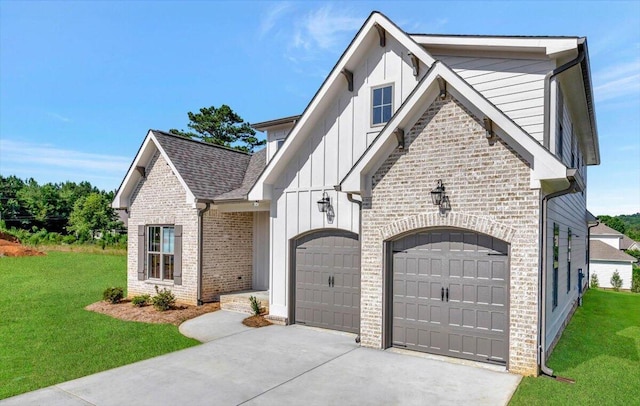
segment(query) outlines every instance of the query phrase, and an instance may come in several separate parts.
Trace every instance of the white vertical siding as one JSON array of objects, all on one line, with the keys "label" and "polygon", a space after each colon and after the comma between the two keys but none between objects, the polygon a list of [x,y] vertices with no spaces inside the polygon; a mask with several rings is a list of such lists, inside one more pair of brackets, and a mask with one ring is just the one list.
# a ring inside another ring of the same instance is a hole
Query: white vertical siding
[{"label": "white vertical siding", "polygon": [[543,128],[544,78],[547,73],[556,67],[554,62],[547,59],[520,59],[469,57],[442,55],[434,55],[435,58],[441,60],[449,66],[472,86],[526,131],[541,143],[543,138]]},{"label": "white vertical siding", "polygon": [[267,147],[266,145],[267,153],[267,163],[271,160],[277,151],[277,144],[278,140],[284,140],[293,127],[293,123],[280,127],[275,128],[267,130]]},{"label": "white vertical siding", "polygon": [[[422,64],[419,77],[414,77],[410,58],[403,46],[392,37],[387,37],[386,47],[381,47],[375,42],[353,70],[354,90],[349,92],[345,82],[344,87],[329,106],[311,118],[299,136],[306,137],[306,142],[288,161],[287,169],[274,186],[271,215],[271,236],[272,252],[270,260],[272,272],[270,313],[288,318],[289,246],[291,239],[309,231],[326,228],[338,228],[359,233],[359,219],[358,206],[348,201],[345,193],[334,192],[334,187],[348,172],[383,127],[371,127],[371,87],[392,83],[394,87],[393,109],[397,110],[426,72],[426,67]],[[335,217],[331,219],[317,210],[317,203],[324,191],[329,195]]]}]

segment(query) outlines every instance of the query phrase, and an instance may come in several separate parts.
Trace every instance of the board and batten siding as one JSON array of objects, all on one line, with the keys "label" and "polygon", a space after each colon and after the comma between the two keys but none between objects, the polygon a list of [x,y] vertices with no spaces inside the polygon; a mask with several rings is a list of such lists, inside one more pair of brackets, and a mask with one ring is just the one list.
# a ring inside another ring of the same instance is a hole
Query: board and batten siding
[{"label": "board and batten siding", "polygon": [[[388,36],[386,46],[381,48],[376,41],[371,41],[367,50],[353,69],[354,90],[350,93],[345,80],[341,90],[324,110],[315,112],[299,136],[306,137],[304,145],[290,157],[286,168],[274,186],[274,193],[271,205],[271,248],[270,314],[288,318],[289,273],[289,241],[299,235],[314,230],[326,228],[337,228],[359,233],[359,214],[357,205],[348,201],[344,193],[335,192],[334,188],[353,166],[384,126],[371,126],[371,99],[372,87],[393,84],[393,111],[397,110],[427,71],[427,67],[421,63],[418,77],[414,76],[410,57],[407,50],[393,37]],[[320,213],[316,203],[322,196],[324,191],[330,196],[334,217],[330,222],[324,213]]]},{"label": "board and batten siding", "polygon": [[500,109],[510,118],[538,141],[542,143],[543,139],[544,93],[544,78],[547,73],[555,68],[555,63],[549,59],[524,59],[502,58],[469,57],[446,55],[434,55],[435,58],[444,62],[479,92]]}]

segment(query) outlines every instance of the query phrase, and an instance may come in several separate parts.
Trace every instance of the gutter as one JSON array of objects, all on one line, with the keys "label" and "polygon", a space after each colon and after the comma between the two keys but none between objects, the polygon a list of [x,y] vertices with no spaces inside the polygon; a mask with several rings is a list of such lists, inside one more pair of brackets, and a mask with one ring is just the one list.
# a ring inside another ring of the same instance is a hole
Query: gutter
[{"label": "gutter", "polygon": [[198,282],[197,289],[197,303],[199,306],[203,304],[202,295],[202,280],[203,274],[202,270],[203,266],[203,216],[205,212],[209,211],[212,202],[206,202],[206,206],[202,209],[198,209],[198,239],[197,248],[198,252],[197,257],[197,278]]},{"label": "gutter", "polygon": [[551,91],[550,93],[551,82],[555,77],[569,69],[581,63],[585,60],[585,56],[584,47],[580,46],[578,48],[578,56],[574,59],[553,70],[546,74],[544,81],[544,119],[543,146],[548,150],[550,150],[550,132],[551,124],[549,119],[551,108]]},{"label": "gutter", "polygon": [[[357,204],[359,209],[359,222],[358,239],[360,255],[362,255],[362,209],[363,201],[359,200],[353,198],[354,193],[350,193],[346,192],[347,198],[349,202]],[[359,316],[358,334],[356,338],[355,337],[355,342],[359,344],[361,341],[361,319]],[[341,193],[341,185],[335,185],[334,190]]]},{"label": "gutter", "polygon": [[543,374],[556,379],[566,381],[567,378],[556,377],[553,372],[546,364],[547,357],[546,352],[546,290],[547,274],[546,270],[547,252],[546,232],[547,228],[547,209],[549,200],[568,194],[581,191],[575,176],[576,169],[566,175],[570,183],[568,188],[547,195],[542,197],[541,202],[540,237],[539,278],[538,309],[539,313],[538,323],[539,362],[539,371]]}]

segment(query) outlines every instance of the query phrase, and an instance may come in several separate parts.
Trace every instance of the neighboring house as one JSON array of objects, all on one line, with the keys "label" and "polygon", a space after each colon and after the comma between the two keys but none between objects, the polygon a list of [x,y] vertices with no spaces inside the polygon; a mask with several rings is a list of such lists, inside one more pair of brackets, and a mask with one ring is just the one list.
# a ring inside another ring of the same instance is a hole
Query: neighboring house
[{"label": "neighboring house", "polygon": [[612,287],[610,280],[614,272],[617,270],[623,282],[622,289],[631,289],[633,263],[636,263],[636,258],[623,252],[629,249],[636,249],[638,243],[619,232],[609,227],[603,223],[600,223],[590,229],[589,268],[590,275],[597,275],[600,287],[608,288]]},{"label": "neighboring house", "polygon": [[[130,210],[129,292],[148,289],[160,281],[192,303],[191,293],[210,279],[217,294],[233,289],[268,289],[270,319],[358,333],[363,346],[375,348],[396,347],[503,365],[510,371],[526,375],[538,374],[551,350],[578,303],[578,270],[586,268],[587,215],[585,202],[586,166],[600,164],[586,39],[578,37],[502,37],[407,34],[378,12],[369,17],[339,60],[302,115],[253,125],[268,134],[266,150],[253,156],[150,132],[115,198],[114,207]],[[181,258],[174,257],[174,279],[160,280],[156,271],[157,233],[178,234],[182,230]],[[237,275],[226,271],[238,267],[253,284],[217,288]],[[268,163],[262,172],[246,169],[260,153]],[[179,259],[182,263],[181,286],[175,278]],[[242,187],[242,192],[227,200],[228,191]],[[198,225],[206,238],[198,244]],[[220,262],[232,264],[207,271]],[[237,253],[245,262],[231,262]],[[199,295],[204,302],[215,296]],[[224,188],[215,182],[224,178]]]},{"label": "neighboring house", "polygon": [[640,250],[640,242],[635,241],[625,235],[623,235],[620,241],[620,249],[625,251],[634,250]]}]

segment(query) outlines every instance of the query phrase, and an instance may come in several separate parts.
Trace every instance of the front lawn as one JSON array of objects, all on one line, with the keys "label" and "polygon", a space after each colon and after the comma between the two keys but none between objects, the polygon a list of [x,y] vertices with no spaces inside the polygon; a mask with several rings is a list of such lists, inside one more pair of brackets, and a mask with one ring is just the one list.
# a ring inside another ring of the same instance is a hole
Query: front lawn
[{"label": "front lawn", "polygon": [[556,375],[576,379],[576,384],[563,383],[544,377],[523,379],[512,399],[510,405],[623,405],[640,404],[640,294],[635,294],[596,290],[589,290],[584,298],[584,306],[579,308],[565,331],[558,345],[552,354],[548,363]]},{"label": "front lawn", "polygon": [[103,290],[110,286],[126,286],[126,256],[67,252],[49,252],[45,257],[0,258],[0,399],[40,388],[195,345],[197,341],[182,336],[175,325],[128,322],[84,310],[85,306],[101,299]]}]

